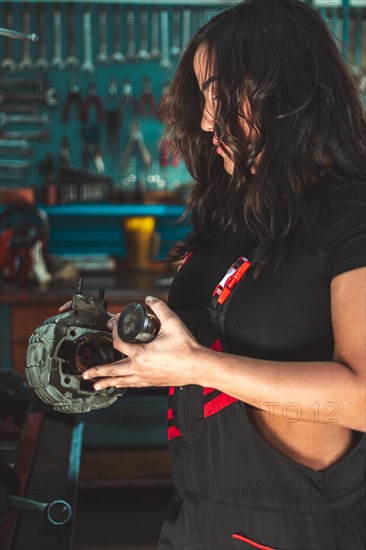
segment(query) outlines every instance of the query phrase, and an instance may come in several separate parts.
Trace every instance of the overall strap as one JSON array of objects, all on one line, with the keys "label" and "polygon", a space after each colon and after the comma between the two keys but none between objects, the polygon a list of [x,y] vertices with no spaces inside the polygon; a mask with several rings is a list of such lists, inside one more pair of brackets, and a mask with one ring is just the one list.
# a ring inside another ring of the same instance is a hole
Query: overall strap
[{"label": "overall strap", "polygon": [[251,263],[248,259],[244,257],[240,257],[232,264],[223,278],[218,284],[215,289],[213,295],[213,304],[217,309],[217,306],[222,305],[226,302],[235,286],[240,282],[250,267]]}]

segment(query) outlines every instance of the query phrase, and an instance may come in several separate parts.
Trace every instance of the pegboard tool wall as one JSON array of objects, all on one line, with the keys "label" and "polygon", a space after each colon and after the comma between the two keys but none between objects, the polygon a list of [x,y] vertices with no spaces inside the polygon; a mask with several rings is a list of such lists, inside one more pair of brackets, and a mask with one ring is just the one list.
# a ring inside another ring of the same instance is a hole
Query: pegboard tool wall
[{"label": "pegboard tool wall", "polygon": [[[146,76],[151,80],[151,91],[157,104],[164,87],[174,74],[178,57],[177,53],[198,27],[218,11],[219,7],[201,5],[188,7],[169,5],[164,6],[131,4],[33,3],[4,2],[1,9],[3,26],[11,25],[15,30],[25,30],[24,12],[30,12],[30,32],[42,35],[39,42],[30,44],[28,48],[33,67],[21,70],[21,65],[24,54],[24,42],[13,39],[7,49],[15,63],[15,70],[2,66],[2,104],[11,104],[15,95],[25,103],[32,89],[31,81],[43,81],[52,98],[54,105],[37,102],[37,110],[41,115],[48,114],[51,121],[49,125],[10,125],[2,123],[1,131],[38,129],[49,130],[49,138],[45,141],[32,140],[32,155],[29,168],[22,173],[21,181],[14,173],[4,173],[3,181],[7,184],[40,186],[44,180],[38,173],[37,164],[49,154],[59,155],[65,136],[68,141],[71,166],[83,167],[82,143],[85,132],[95,123],[94,129],[100,136],[98,140],[106,174],[111,176],[116,187],[125,190],[134,185],[134,175],[146,181],[149,174],[147,188],[172,188],[191,179],[182,161],[160,166],[158,147],[164,127],[151,110],[148,103],[138,118],[143,139],[153,158],[151,166],[145,169],[139,157],[133,154],[121,166],[121,155],[128,142],[133,109],[133,100],[124,100],[125,84],[130,83],[130,91],[140,102]],[[70,112],[65,122],[65,103],[69,95],[77,87],[83,102],[96,91],[103,107],[103,122],[99,117],[95,102],[90,102],[88,123],[79,120],[76,102],[70,105]],[[113,112],[120,123],[118,133],[108,139],[106,127],[107,111],[119,108]],[[88,72],[84,70],[87,56],[85,37],[85,19],[90,22],[91,66]],[[101,23],[105,16],[105,52],[107,59],[102,63],[98,60],[103,48]],[[6,38],[1,37],[1,60],[10,55],[6,50]],[[43,46],[48,67],[37,67]],[[68,66],[67,59],[73,52],[78,61],[76,68]],[[89,170],[100,169],[90,157],[85,165]],[[124,62],[117,63],[113,57],[117,49],[125,58]],[[16,159],[16,152],[6,152],[6,159]],[[110,88],[115,83],[115,95],[111,95]],[[57,32],[61,33],[61,40],[57,46]],[[120,39],[114,37],[116,24]],[[160,51],[154,56],[154,48]]]},{"label": "pegboard tool wall", "polygon": [[[189,175],[182,162],[172,164],[168,159],[163,166],[159,159],[158,146],[164,127],[148,110],[138,118],[143,139],[153,158],[152,164],[146,169],[138,154],[131,154],[122,164],[121,155],[130,139],[131,104],[123,99],[126,82],[131,83],[130,90],[138,100],[142,96],[145,77],[151,78],[151,90],[156,103],[159,99],[164,86],[174,74],[178,57],[173,51],[181,50],[199,26],[226,7],[227,3],[201,3],[185,5],[176,4],[92,3],[2,2],[2,26],[11,25],[13,29],[25,30],[25,10],[30,14],[30,32],[44,35],[44,55],[47,60],[47,68],[37,67],[42,47],[41,42],[29,44],[29,53],[33,66],[22,70],[21,65],[24,55],[24,43],[14,39],[8,47],[15,64],[12,69],[2,66],[2,103],[12,101],[12,96],[17,95],[27,101],[28,81],[44,80],[55,102],[54,106],[38,103],[37,108],[40,115],[49,115],[50,123],[41,127],[49,132],[48,140],[32,141],[32,157],[27,160],[29,166],[20,173],[12,169],[3,173],[3,185],[34,185],[38,190],[44,179],[38,173],[37,164],[49,154],[59,155],[63,142],[68,141],[68,154],[71,166],[95,170],[104,170],[112,179],[117,190],[129,190],[136,185],[136,178],[143,180],[146,187],[152,189],[173,188],[190,180]],[[318,2],[321,14],[339,40],[344,54],[359,72],[366,69],[366,54],[365,9],[352,7],[349,1],[328,3]],[[65,104],[70,92],[77,87],[83,102],[96,91],[103,107],[103,121],[94,101],[90,103],[88,121],[80,121],[73,103],[67,121],[63,121]],[[85,156],[83,142],[90,140],[90,127],[97,135],[98,151]],[[105,120],[109,117],[120,123],[117,133],[108,136]],[[160,50],[160,56],[146,61],[141,53],[145,46],[150,55],[154,49]],[[3,154],[10,163],[18,159],[16,151],[4,150]],[[79,63],[73,68],[64,63],[73,52]],[[117,49],[125,55],[124,63],[118,63],[112,58]],[[1,37],[1,59],[7,58],[6,39]],[[86,50],[85,33],[90,28],[90,55]],[[2,135],[10,128],[3,116],[1,123]],[[103,40],[102,20],[105,16],[105,46],[101,45]],[[115,110],[122,102],[125,106],[123,116]],[[107,59],[102,63],[97,60],[104,49]],[[87,56],[92,64],[88,72],[84,71]],[[35,128],[34,124],[15,128],[21,130]],[[115,82],[115,96],[111,97],[110,90]],[[119,27],[116,47],[115,25]],[[61,40],[56,39],[59,31]],[[89,21],[89,28],[84,22]]]}]

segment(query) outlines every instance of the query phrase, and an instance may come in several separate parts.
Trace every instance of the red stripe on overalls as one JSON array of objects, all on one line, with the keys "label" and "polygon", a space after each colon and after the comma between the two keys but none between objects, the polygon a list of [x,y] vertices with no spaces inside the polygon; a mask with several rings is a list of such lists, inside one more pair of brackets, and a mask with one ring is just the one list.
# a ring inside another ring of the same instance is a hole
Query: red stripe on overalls
[{"label": "red stripe on overalls", "polygon": [[255,548],[262,550],[276,550],[272,547],[269,547],[255,542],[250,539],[239,534],[233,534],[232,537],[233,538],[244,542]]},{"label": "red stripe on overalls", "polygon": [[175,426],[169,426],[167,432],[168,430],[168,440],[170,440],[176,437],[178,437],[182,435],[179,429]]},{"label": "red stripe on overalls", "polygon": [[[174,425],[168,427],[167,431],[168,439],[169,441],[174,438],[182,435],[179,429]],[[168,408],[167,415],[168,420],[172,420],[174,417],[172,408]],[[170,388],[169,386],[169,396],[175,395],[174,394],[175,390],[175,386],[171,386]]]},{"label": "red stripe on overalls", "polygon": [[211,415],[216,414],[225,408],[233,403],[238,401],[238,399],[223,393],[222,393],[207,403],[204,404],[204,417],[206,418]]},{"label": "red stripe on overalls", "polygon": [[[230,396],[224,393],[220,393],[220,394],[210,401],[204,404],[203,408],[204,412],[204,417],[206,418],[221,411],[224,408],[228,406],[237,401],[237,399]],[[215,351],[222,352],[222,348],[220,339],[217,339],[211,347],[211,349]],[[205,396],[217,390],[213,388],[203,388],[203,395]]]}]

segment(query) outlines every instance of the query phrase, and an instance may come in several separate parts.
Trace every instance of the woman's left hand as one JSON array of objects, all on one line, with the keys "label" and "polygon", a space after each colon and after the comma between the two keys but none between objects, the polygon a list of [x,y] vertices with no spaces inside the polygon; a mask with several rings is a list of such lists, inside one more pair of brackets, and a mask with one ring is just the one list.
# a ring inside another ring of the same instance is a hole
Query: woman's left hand
[{"label": "woman's left hand", "polygon": [[88,379],[98,378],[93,387],[97,390],[113,387],[181,386],[196,383],[197,367],[197,352],[202,348],[176,314],[161,300],[151,297],[146,297],[146,303],[158,317],[161,326],[157,337],[151,342],[147,344],[125,343],[119,338],[117,330],[117,315],[108,322],[109,329],[113,326],[113,336],[114,348],[126,355],[127,358],[105,365],[90,368],[83,374],[83,378]]}]

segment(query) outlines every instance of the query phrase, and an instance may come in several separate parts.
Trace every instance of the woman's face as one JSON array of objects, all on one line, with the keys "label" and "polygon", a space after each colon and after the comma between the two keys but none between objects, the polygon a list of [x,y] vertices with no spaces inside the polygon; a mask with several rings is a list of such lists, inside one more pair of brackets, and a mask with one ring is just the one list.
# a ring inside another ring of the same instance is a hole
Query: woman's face
[{"label": "woman's face", "polygon": [[[204,101],[204,105],[201,122],[201,127],[204,132],[214,132],[215,115],[217,104],[217,92],[218,78],[213,74],[206,75],[207,61],[207,54],[205,46],[201,45],[197,50],[194,59],[194,71],[197,79],[198,85],[203,95]],[[225,171],[231,175],[233,174],[235,165],[229,148],[223,143],[218,141],[217,137],[214,133],[212,141],[216,148],[216,152],[223,158]],[[245,135],[247,136],[251,133],[248,126],[243,119],[241,122]],[[245,104],[244,108],[250,107]]]}]

